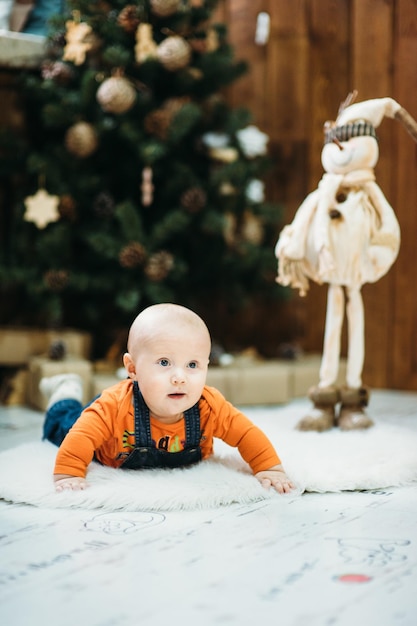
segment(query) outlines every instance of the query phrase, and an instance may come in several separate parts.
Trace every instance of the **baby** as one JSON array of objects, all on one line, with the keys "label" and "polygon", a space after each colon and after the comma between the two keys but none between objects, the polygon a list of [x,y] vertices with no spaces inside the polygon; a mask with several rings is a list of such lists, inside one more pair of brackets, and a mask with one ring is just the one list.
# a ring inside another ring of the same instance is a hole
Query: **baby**
[{"label": "baby", "polygon": [[93,459],[104,465],[125,469],[165,468],[184,467],[208,458],[213,452],[213,437],[220,438],[231,446],[236,447],[264,488],[273,488],[280,493],[288,493],[295,487],[286,474],[278,456],[265,434],[215,389],[206,385],[211,341],[207,326],[197,314],[182,306],[167,303],[149,306],[137,316],[130,329],[128,340],[128,351],[122,359],[129,378],[107,389],[83,410],[81,403],[82,391],[81,379],[74,375],[62,375],[42,379],[40,388],[49,399],[44,428],[44,437],[59,446],[54,471],[55,491],[85,489],[88,484],[86,479],[87,469]]}]

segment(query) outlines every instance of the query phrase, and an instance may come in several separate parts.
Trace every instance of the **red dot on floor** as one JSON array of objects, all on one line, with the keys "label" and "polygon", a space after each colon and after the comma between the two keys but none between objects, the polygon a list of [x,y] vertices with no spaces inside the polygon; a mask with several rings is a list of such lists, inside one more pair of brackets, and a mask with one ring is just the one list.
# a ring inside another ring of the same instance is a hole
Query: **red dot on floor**
[{"label": "red dot on floor", "polygon": [[336,577],[339,582],[352,583],[363,583],[368,582],[373,579],[371,577],[364,574],[355,574],[351,573],[353,574],[347,574]]}]

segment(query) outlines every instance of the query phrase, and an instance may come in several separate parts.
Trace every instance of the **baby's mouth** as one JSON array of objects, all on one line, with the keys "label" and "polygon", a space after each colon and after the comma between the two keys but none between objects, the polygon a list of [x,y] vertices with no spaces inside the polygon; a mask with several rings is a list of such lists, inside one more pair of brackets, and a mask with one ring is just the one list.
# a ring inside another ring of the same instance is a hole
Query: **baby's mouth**
[{"label": "baby's mouth", "polygon": [[175,399],[179,399],[185,396],[185,394],[183,393],[181,393],[177,392],[179,393],[174,393],[168,394],[169,397]]}]

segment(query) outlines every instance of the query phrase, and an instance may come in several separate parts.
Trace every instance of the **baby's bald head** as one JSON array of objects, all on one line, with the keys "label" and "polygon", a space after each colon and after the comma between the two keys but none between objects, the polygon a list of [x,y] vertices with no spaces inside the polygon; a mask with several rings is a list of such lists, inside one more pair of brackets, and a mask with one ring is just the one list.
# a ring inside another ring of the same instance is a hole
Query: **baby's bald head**
[{"label": "baby's bald head", "polygon": [[163,303],[150,306],[145,309],[137,316],[132,324],[129,332],[127,349],[134,359],[141,347],[146,345],[147,340],[151,339],[157,335],[171,337],[174,335],[184,337],[185,342],[189,334],[197,333],[207,340],[208,350],[209,352],[211,343],[209,331],[205,323],[196,313],[185,307],[170,303]]}]

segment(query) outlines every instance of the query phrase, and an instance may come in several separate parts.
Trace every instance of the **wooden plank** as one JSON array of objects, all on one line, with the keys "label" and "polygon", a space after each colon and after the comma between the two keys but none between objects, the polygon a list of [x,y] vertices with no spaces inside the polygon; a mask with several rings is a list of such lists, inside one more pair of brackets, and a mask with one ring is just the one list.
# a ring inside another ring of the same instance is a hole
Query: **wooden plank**
[{"label": "wooden plank", "polygon": [[256,21],[259,12],[264,10],[265,2],[261,0],[254,0],[250,3],[245,0],[229,0],[227,12],[229,35],[234,48],[236,60],[245,60],[249,65],[249,72],[236,81],[228,90],[228,100],[233,107],[245,106],[252,112],[254,123],[260,126],[264,132],[269,132],[267,111],[266,92],[266,63],[265,58],[267,51],[266,47],[255,44]]},{"label": "wooden plank", "polygon": [[272,140],[282,143],[289,141],[301,141],[306,139],[308,131],[308,63],[309,45],[306,37],[290,37],[283,39],[278,38],[271,41],[267,60],[267,74],[268,78],[267,97],[269,116],[269,132]]},{"label": "wooden plank", "polygon": [[[344,99],[349,88],[348,77],[349,3],[345,0],[335,2],[331,0],[310,0],[309,5],[309,35],[310,39],[308,76],[309,80],[309,98],[305,113],[308,124],[308,147],[306,176],[308,192],[316,188],[323,174],[323,168],[321,164],[321,153],[323,145],[323,123],[329,119],[335,119],[340,102]],[[327,287],[313,284],[305,300],[305,332],[303,345],[307,351],[322,351],[327,295]]]},{"label": "wooden plank", "polygon": [[393,35],[392,30],[395,0],[352,0],[352,27],[351,34],[352,52],[351,65],[352,87],[359,91],[358,100],[365,100],[373,98],[385,97],[391,95],[392,83],[392,68],[393,52],[392,43]]},{"label": "wooden plank", "polygon": [[[359,91],[358,101],[388,96],[392,95],[392,66],[393,44],[392,22],[393,18],[393,0],[354,0],[352,4],[351,69],[352,87]],[[366,339],[365,358],[363,374],[364,382],[372,387],[386,387],[388,383],[388,365],[390,361],[390,328],[392,317],[392,293],[394,277],[392,270],[375,284],[365,286],[363,293],[365,312],[365,335]],[[379,137],[380,155],[375,171],[377,182],[390,204],[394,203],[392,184],[392,154],[393,126],[391,122],[383,120],[377,131]]]},{"label": "wooden plank", "polygon": [[[307,125],[309,104],[308,100],[309,94],[308,60],[309,52],[307,9],[308,2],[304,0],[297,0],[290,3],[286,0],[274,0],[269,3],[271,19],[271,37],[268,45],[267,64],[267,94],[268,112],[270,120],[269,131],[271,138],[271,153],[277,164],[274,170],[274,199],[283,204],[284,210],[282,226],[291,221],[298,207],[307,193],[306,178],[306,163],[308,132]],[[304,338],[306,322],[306,300],[298,296],[297,292],[290,288],[288,301],[280,306],[284,317],[280,319],[285,327],[287,341],[300,344]]]},{"label": "wooden plank", "polygon": [[290,3],[286,0],[276,0],[270,3],[271,14],[271,34],[266,61],[267,87],[267,98],[270,121],[270,131],[271,139],[282,144],[293,141],[306,140],[306,109],[308,105],[308,39],[306,9],[306,0],[298,0]]},{"label": "wooden plank", "polygon": [[309,144],[309,170],[308,175],[310,189],[315,188],[323,173],[320,157],[323,144],[323,125],[326,120],[335,119],[340,103],[351,89],[349,78],[349,2],[345,0],[335,2],[331,0],[312,0],[310,4],[310,65],[309,69],[310,93],[308,114],[310,139]]},{"label": "wooden plank", "polygon": [[[392,356],[390,371],[391,386],[400,389],[417,389],[417,293],[415,286],[417,267],[417,188],[416,184],[417,174],[417,147],[409,135],[401,129],[396,129],[394,150],[395,158],[393,165],[397,183],[396,190],[396,209],[402,228],[401,250],[395,268],[394,315],[391,340],[392,348]],[[417,85],[417,2],[413,0],[398,0],[397,5],[396,24],[395,99],[417,120],[417,96],[416,89],[410,89],[410,85]]]}]

